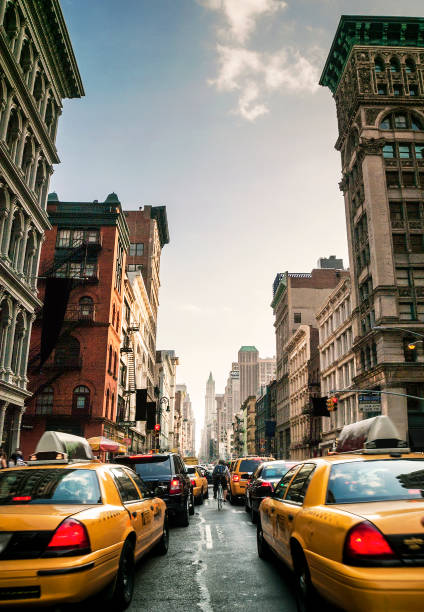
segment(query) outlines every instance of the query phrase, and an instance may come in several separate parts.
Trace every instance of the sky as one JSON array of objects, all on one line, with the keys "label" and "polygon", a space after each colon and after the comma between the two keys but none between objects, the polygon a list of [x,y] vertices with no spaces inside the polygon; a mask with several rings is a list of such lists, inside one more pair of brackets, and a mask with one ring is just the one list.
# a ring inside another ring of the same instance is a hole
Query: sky
[{"label": "sky", "polygon": [[174,349],[181,360],[177,372],[178,384],[187,384],[198,425],[199,443],[206,382],[211,370],[216,382],[216,393],[223,393],[228,373],[241,345],[256,345],[262,357],[275,355],[275,337],[271,304],[273,280],[278,272],[310,272],[320,256],[338,255],[348,265],[343,198],[338,186],[341,176],[339,153],[334,148],[337,136],[336,109],[330,90],[317,85],[341,14],[424,16],[423,0],[278,0],[60,0],[85,89],[85,98],[65,100],[56,142],[61,162],[56,168],[50,186],[63,201],[101,201],[114,190],[126,211],[146,205],[166,205],[170,238],[162,253],[157,349]]}]

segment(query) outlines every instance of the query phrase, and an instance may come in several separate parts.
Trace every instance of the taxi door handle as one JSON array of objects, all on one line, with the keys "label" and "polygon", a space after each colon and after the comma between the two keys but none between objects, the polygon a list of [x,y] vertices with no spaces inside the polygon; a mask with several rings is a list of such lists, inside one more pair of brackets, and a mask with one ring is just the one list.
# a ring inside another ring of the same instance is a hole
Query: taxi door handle
[{"label": "taxi door handle", "polygon": [[288,514],[288,519],[289,521],[293,521],[294,517],[292,514]]},{"label": "taxi door handle", "polygon": [[136,518],[137,514],[137,512],[132,512],[132,517],[135,518]]}]

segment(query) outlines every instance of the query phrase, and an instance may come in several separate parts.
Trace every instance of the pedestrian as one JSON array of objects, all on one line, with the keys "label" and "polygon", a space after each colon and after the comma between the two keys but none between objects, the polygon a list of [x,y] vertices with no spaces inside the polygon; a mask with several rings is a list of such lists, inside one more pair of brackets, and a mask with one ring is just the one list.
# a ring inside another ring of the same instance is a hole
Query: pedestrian
[{"label": "pedestrian", "polygon": [[15,451],[10,457],[9,463],[9,467],[21,466],[25,466],[26,464],[23,458],[23,453],[18,447]]},{"label": "pedestrian", "polygon": [[8,466],[7,460],[7,456],[4,450],[1,447],[0,452],[0,469],[7,468]]},{"label": "pedestrian", "polygon": [[223,459],[219,459],[218,463],[215,467],[212,474],[213,485],[214,495],[214,499],[216,499],[218,486],[219,482],[221,482],[223,490],[224,497],[224,501],[227,502],[227,493],[228,485],[230,478],[230,473]]}]

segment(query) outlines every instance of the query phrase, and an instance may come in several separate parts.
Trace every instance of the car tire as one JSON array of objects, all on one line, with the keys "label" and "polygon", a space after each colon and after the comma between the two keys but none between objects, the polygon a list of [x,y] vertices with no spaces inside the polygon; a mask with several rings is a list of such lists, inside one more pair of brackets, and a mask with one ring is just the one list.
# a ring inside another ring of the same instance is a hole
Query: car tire
[{"label": "car tire", "polygon": [[194,507],[195,503],[194,496],[191,492],[190,496],[189,507],[189,515],[192,516],[195,514],[195,509]]},{"label": "car tire", "polygon": [[[180,512],[178,513],[177,518],[177,524],[180,526],[185,527],[189,526],[189,517],[191,513],[189,497],[187,497],[184,503],[184,509]],[[194,509],[193,507],[193,511],[194,513]]]},{"label": "car tire", "polygon": [[307,562],[303,552],[297,551],[294,557],[295,595],[297,608],[298,612],[311,612],[315,608],[316,610],[316,597],[315,590],[312,584],[309,570]]},{"label": "car tire", "polygon": [[158,555],[163,555],[167,554],[169,546],[169,532],[168,517],[165,515],[162,535],[158,543],[154,549],[154,553]]},{"label": "car tire", "polygon": [[203,505],[204,501],[204,498],[203,491],[202,491],[199,497],[198,501],[198,505]]},{"label": "car tire", "polygon": [[249,505],[248,500],[249,499],[247,495],[246,496],[245,505],[245,509],[246,513],[249,513],[251,509]]},{"label": "car tire", "polygon": [[251,521],[253,524],[257,524],[258,520],[258,512],[254,510],[253,506],[252,504],[251,511]]},{"label": "car tire", "polygon": [[116,577],[113,592],[110,603],[110,608],[119,611],[126,610],[132,601],[135,581],[135,563],[134,548],[132,544],[128,539],[124,543],[120,558],[118,571]]},{"label": "car tire", "polygon": [[205,499],[209,499],[209,488],[208,486],[205,494],[204,497]]},{"label": "car tire", "polygon": [[231,492],[231,489],[228,494],[230,503],[231,505],[235,505],[235,501],[233,496]]},{"label": "car tire", "polygon": [[258,555],[261,559],[265,560],[269,560],[271,557],[271,550],[269,546],[264,537],[261,522],[262,521],[258,520],[257,525],[257,549]]}]

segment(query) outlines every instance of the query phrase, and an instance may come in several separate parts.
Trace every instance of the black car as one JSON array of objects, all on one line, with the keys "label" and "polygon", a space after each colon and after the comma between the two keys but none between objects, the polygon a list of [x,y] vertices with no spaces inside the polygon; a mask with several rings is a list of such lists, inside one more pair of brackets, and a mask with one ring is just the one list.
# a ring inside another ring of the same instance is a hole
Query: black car
[{"label": "black car", "polygon": [[297,462],[285,461],[273,461],[261,463],[253,474],[247,488],[245,506],[246,512],[250,512],[252,523],[257,523],[258,510],[262,499],[271,495],[275,486],[290,468],[297,464]]},{"label": "black car", "polygon": [[180,526],[189,526],[189,515],[194,515],[194,502],[191,481],[181,457],[175,453],[160,453],[156,454],[138,454],[117,456],[113,462],[131,467],[139,475],[143,482],[156,496],[161,498],[166,502],[169,514],[175,517]]}]

